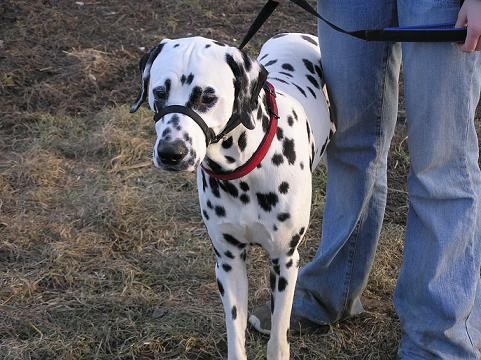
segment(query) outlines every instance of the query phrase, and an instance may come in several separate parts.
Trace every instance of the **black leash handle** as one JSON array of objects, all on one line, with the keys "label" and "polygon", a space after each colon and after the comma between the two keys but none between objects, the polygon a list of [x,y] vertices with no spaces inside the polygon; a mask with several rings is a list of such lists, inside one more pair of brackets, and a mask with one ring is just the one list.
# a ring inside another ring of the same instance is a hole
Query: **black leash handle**
[{"label": "black leash handle", "polygon": [[[405,42],[464,42],[466,38],[467,32],[467,28],[455,28],[453,24],[439,24],[424,26],[400,27],[396,27],[381,29],[367,29],[355,31],[347,31],[330,22],[322,16],[304,0],[289,0],[319,19],[333,29],[339,32],[367,41],[382,41]],[[239,49],[243,48],[274,11],[279,3],[273,0],[268,0],[252,24],[240,45]]]}]

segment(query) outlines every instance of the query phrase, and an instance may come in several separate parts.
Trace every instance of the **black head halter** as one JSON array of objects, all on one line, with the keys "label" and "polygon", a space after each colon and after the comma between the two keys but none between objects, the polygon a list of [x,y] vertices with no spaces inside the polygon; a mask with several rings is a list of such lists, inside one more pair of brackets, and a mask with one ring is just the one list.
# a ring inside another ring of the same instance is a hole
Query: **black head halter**
[{"label": "black head halter", "polygon": [[206,140],[206,146],[209,146],[210,144],[219,142],[225,135],[234,129],[241,124],[240,119],[236,116],[232,116],[227,123],[224,129],[217,136],[213,129],[209,127],[200,115],[190,108],[182,105],[171,105],[161,109],[160,111],[155,113],[154,118],[153,118],[155,122],[159,121],[162,117],[168,114],[173,113],[178,113],[183,114],[191,118],[194,122],[198,124],[205,136]]}]

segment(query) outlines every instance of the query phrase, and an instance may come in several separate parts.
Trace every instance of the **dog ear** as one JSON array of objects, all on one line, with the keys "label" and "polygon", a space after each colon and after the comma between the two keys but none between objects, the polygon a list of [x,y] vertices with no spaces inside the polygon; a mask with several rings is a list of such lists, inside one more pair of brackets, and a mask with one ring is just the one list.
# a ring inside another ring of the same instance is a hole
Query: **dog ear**
[{"label": "dog ear", "polygon": [[140,83],[140,90],[139,94],[137,98],[130,108],[130,112],[133,113],[137,111],[140,106],[146,99],[148,95],[148,89],[150,77],[150,73],[151,67],[154,61],[161,51],[166,42],[162,41],[160,44],[153,48],[147,53],[142,57],[139,63]]},{"label": "dog ear", "polygon": [[252,111],[257,107],[259,94],[265,82],[268,73],[266,69],[259,63],[250,59],[247,54],[236,49],[236,53],[230,54],[226,54],[226,61],[234,75],[234,95],[233,112],[232,116],[236,118],[248,129],[253,129],[255,126],[255,117],[252,116]]}]

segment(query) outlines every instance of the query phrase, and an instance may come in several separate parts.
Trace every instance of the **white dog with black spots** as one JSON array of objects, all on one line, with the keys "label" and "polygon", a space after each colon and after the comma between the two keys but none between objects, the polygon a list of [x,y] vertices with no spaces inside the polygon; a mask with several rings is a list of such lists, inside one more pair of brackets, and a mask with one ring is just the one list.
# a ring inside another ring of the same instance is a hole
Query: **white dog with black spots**
[{"label": "white dog with black spots", "polygon": [[[289,359],[288,331],[299,260],[297,248],[308,227],[311,203],[312,172],[318,164],[334,131],[334,125],[330,118],[317,38],[303,34],[280,34],[266,41],[256,61],[238,49],[203,37],[164,40],[140,60],[141,92],[131,110],[135,111],[146,98],[151,109],[157,113],[169,105],[181,105],[195,111],[216,134],[221,134],[229,119],[234,119],[237,126],[216,143],[207,144],[205,132],[189,116],[179,113],[168,113],[155,122],[157,137],[153,153],[153,160],[156,167],[171,171],[197,171],[197,181],[201,213],[211,239],[216,258],[215,273],[224,308],[227,330],[229,359],[246,359],[245,340],[248,312],[247,306],[248,288],[245,259],[248,247],[253,244],[262,246],[270,256],[272,327],[267,349],[267,359]],[[238,179],[222,180],[208,174],[204,169],[217,173],[233,171],[250,160],[269,129],[270,115],[263,86],[266,79],[275,87],[279,117],[277,132],[265,157],[250,173]]]}]

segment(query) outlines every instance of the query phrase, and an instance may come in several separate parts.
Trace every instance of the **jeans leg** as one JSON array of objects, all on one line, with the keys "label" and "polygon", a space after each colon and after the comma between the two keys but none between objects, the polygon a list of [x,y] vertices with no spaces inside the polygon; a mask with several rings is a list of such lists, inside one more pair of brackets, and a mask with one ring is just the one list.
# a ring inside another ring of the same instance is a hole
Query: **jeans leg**
[{"label": "jeans leg", "polygon": [[[478,164],[479,151],[477,138],[473,120],[481,89],[481,54],[464,54],[453,44],[405,44],[403,46],[403,64],[405,84],[405,99],[408,127],[408,144],[411,162],[410,173],[408,179],[409,207],[403,263],[395,294],[395,305],[401,322],[403,333],[398,355],[402,359],[456,359],[470,360],[481,359],[480,272],[481,262],[481,175]],[[460,4],[451,0],[438,1],[398,0],[398,12],[400,25],[406,26],[410,25],[454,21]]]},{"label": "jeans leg", "polygon": [[[315,258],[300,270],[293,308],[294,315],[304,317],[318,323],[331,323],[358,313],[363,310],[360,300],[361,293],[366,285],[368,274],[372,264],[384,213],[387,192],[386,177],[387,154],[394,129],[397,111],[398,81],[400,65],[400,44],[384,43],[368,43],[337,33],[321,23],[318,28],[324,74],[329,88],[331,102],[337,121],[337,131],[327,151],[328,173],[327,192],[321,241]],[[396,24],[395,1],[377,0],[362,1],[351,0],[339,2],[321,1],[318,6],[321,14],[340,26],[349,29],[391,26]]]}]

